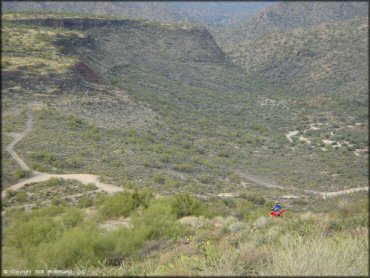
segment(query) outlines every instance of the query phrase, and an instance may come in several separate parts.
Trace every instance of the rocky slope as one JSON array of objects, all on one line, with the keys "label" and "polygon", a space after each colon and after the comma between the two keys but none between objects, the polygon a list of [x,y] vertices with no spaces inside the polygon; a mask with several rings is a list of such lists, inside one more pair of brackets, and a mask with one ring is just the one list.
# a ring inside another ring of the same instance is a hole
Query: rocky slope
[{"label": "rocky slope", "polygon": [[345,20],[358,16],[367,17],[368,3],[364,2],[323,2],[317,1],[315,2],[282,2],[267,8],[261,10],[246,22],[232,26],[223,27],[214,30],[214,34],[217,41],[224,49],[234,45],[253,38],[260,35],[268,33],[291,30],[297,28],[302,28],[320,24]]},{"label": "rocky slope", "polygon": [[308,27],[294,29],[286,32],[278,31],[259,36],[252,40],[248,40],[232,47],[228,52],[232,59],[243,67],[248,75],[256,75],[267,79],[271,82],[286,83],[292,93],[323,94],[347,95],[351,99],[358,98],[365,102],[368,89],[367,82],[367,46],[368,20],[364,17],[356,17],[351,19],[319,24]]}]

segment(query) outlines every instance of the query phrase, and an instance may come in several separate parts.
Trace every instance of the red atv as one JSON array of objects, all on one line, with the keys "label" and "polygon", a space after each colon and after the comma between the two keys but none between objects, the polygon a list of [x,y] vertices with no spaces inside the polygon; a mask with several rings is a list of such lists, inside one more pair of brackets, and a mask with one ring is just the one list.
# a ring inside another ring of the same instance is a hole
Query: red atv
[{"label": "red atv", "polygon": [[273,211],[271,211],[270,216],[271,217],[279,217],[283,215],[285,211],[286,210],[281,210],[277,212]]}]

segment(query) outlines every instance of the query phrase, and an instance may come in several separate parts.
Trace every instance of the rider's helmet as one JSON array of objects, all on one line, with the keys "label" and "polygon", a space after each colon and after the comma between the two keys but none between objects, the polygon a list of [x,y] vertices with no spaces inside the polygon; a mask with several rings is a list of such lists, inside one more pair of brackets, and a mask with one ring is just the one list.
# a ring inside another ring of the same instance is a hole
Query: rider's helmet
[{"label": "rider's helmet", "polygon": [[276,199],[275,204],[279,204],[279,200],[278,202]]}]

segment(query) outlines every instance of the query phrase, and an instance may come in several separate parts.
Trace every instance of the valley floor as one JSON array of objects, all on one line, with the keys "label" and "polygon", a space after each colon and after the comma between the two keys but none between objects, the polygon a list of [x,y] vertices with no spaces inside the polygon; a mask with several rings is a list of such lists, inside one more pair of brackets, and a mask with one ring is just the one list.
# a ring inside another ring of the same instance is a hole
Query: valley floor
[{"label": "valley floor", "polygon": [[[65,174],[63,175],[44,173],[32,170],[33,177],[24,180],[11,186],[2,192],[2,197],[5,197],[7,190],[17,190],[28,184],[43,182],[53,178],[69,179],[76,180],[84,184],[93,184],[101,190],[111,194],[118,192],[122,192],[124,188],[115,185],[103,183],[99,181],[98,176],[87,174]],[[12,157],[19,165],[24,170],[30,170],[30,168],[17,154],[13,149],[16,143],[17,143],[32,130],[33,117],[31,111],[27,117],[26,128],[22,133],[5,133],[14,139],[6,148],[6,149]],[[311,190],[307,190],[309,193],[318,195],[325,199],[328,198],[361,191],[368,191],[368,186],[364,186],[364,187],[348,189],[335,192],[319,192]],[[249,182],[253,182],[268,187],[273,187],[283,189],[288,189],[280,186],[268,183],[262,178],[251,175],[242,174],[239,175],[243,177]],[[217,196],[226,197],[234,197],[239,195],[236,193],[221,193]]]}]

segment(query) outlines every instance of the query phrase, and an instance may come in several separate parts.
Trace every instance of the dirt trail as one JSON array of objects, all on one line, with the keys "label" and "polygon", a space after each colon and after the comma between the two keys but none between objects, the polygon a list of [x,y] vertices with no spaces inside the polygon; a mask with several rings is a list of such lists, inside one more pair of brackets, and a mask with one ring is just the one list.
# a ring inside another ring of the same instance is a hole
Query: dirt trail
[{"label": "dirt trail", "polygon": [[[311,194],[317,195],[325,199],[338,196],[352,193],[362,191],[368,191],[369,187],[367,186],[363,186],[365,187],[354,188],[340,191],[332,192],[320,192],[312,190],[306,189],[302,190],[305,192]],[[263,178],[238,171],[237,173],[240,177],[245,179],[247,181],[252,182],[256,184],[264,186],[268,188],[274,188],[286,190],[291,190],[291,188],[280,186],[272,183],[268,181]],[[298,196],[293,195],[289,195],[289,198],[298,198]]]},{"label": "dirt trail", "polygon": [[[97,175],[85,174],[51,174],[33,171],[33,177],[24,180],[2,191],[2,198],[6,195],[6,190],[17,190],[21,188],[26,184],[41,182],[46,181],[52,177],[66,179],[72,179],[77,180],[84,184],[93,183],[100,189],[110,194],[113,194],[117,192],[123,191],[123,188],[113,185],[104,183],[99,181]],[[13,148],[24,136],[32,130],[33,116],[29,112],[25,131],[21,133],[8,133],[7,135],[11,136],[15,139],[5,148],[8,152],[15,160],[20,166],[24,170],[32,170],[16,153]]]},{"label": "dirt trail", "polygon": [[24,132],[18,133],[13,133],[15,132],[9,133],[5,133],[5,134],[14,138],[14,139],[6,148],[6,150],[12,157],[20,166],[23,170],[30,170],[30,169],[26,163],[16,154],[13,150],[14,145],[18,143],[24,136],[32,130],[33,116],[29,112],[26,124],[26,128]]},{"label": "dirt trail", "polygon": [[17,190],[25,186],[25,184],[36,183],[46,181],[52,178],[72,179],[77,180],[84,184],[92,183],[96,185],[100,189],[110,194],[114,194],[114,193],[123,191],[123,188],[109,184],[102,183],[98,180],[98,176],[89,174],[53,174],[43,173],[39,173],[35,175],[35,176],[22,181],[8,188],[2,192],[2,197],[4,197],[6,193],[6,190]]},{"label": "dirt trail", "polygon": [[[32,131],[33,117],[31,113],[28,113],[25,132],[19,133],[6,133],[15,139],[6,147],[7,151],[20,166],[24,170],[32,170],[33,177],[24,180],[2,191],[2,197],[5,197],[7,190],[17,190],[21,188],[26,184],[35,183],[46,181],[53,177],[57,178],[77,180],[84,184],[93,183],[100,189],[110,194],[113,194],[125,190],[121,187],[104,183],[98,180],[98,176],[89,174],[53,174],[38,172],[31,169],[16,153],[13,148],[25,135]],[[262,178],[239,171],[236,173],[241,177],[250,182],[264,186],[268,188],[276,188],[285,190],[290,188],[285,187],[274,184]],[[360,191],[368,191],[368,186],[350,189],[335,192],[319,192],[311,190],[303,190],[306,192],[318,195],[325,199],[328,198]],[[222,193],[217,196],[228,197],[235,197],[239,194]]]},{"label": "dirt trail", "polygon": [[334,192],[320,192],[321,195],[324,199],[337,196],[343,195],[356,192],[364,191],[368,191],[369,189],[368,185],[363,187],[355,188],[340,191]]}]

